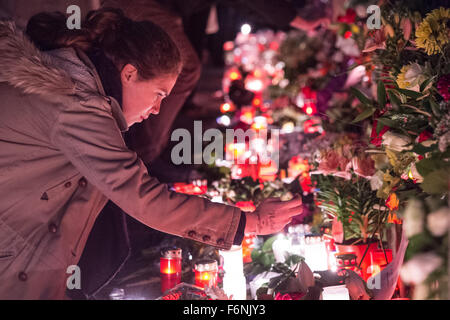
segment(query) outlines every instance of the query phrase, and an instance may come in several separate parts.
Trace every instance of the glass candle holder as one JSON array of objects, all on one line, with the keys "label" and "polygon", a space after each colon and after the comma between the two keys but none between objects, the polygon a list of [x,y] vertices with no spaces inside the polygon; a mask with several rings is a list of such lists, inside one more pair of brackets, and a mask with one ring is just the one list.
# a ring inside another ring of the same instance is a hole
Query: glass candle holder
[{"label": "glass candle holder", "polygon": [[370,265],[367,269],[367,273],[371,276],[373,276],[382,271],[387,265],[389,263],[392,261],[392,251],[391,249],[387,249],[383,250],[381,249],[377,249],[369,253],[371,262]]},{"label": "glass candle holder", "polygon": [[208,287],[216,287],[217,283],[218,271],[218,264],[216,260],[199,260],[195,265],[195,270],[194,268],[195,276],[195,285],[203,288]]},{"label": "glass candle holder", "polygon": [[160,264],[161,286],[161,292],[164,292],[172,288],[181,282],[182,264],[182,249],[174,247],[169,248],[164,248],[161,252]]}]

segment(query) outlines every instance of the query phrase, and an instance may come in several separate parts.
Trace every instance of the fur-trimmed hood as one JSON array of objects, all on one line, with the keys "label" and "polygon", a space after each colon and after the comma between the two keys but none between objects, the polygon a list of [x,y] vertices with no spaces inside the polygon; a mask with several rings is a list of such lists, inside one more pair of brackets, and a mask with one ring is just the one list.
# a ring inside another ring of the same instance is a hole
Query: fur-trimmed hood
[{"label": "fur-trimmed hood", "polygon": [[45,52],[40,51],[15,25],[13,21],[0,21],[0,82],[6,82],[28,94],[35,94],[43,96],[66,95],[77,95],[89,92],[99,94],[103,90],[99,88],[98,81],[96,81],[93,71],[84,63],[79,59],[74,49],[70,48],[61,49]]}]

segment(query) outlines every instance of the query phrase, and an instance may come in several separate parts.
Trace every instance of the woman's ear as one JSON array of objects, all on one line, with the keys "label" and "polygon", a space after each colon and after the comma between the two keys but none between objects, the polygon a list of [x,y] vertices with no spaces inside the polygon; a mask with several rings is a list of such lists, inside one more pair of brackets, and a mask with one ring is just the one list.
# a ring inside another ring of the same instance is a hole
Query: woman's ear
[{"label": "woman's ear", "polygon": [[130,84],[136,81],[138,77],[138,73],[136,68],[132,65],[130,64],[128,64],[124,66],[121,72],[121,79],[122,85],[125,85]]}]

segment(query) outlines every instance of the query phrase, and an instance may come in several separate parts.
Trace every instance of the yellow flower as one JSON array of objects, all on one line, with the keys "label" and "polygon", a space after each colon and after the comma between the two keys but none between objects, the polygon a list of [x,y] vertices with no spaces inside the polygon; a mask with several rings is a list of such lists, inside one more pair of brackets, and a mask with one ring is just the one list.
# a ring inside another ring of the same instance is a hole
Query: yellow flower
[{"label": "yellow flower", "polygon": [[406,80],[405,75],[408,70],[409,70],[409,66],[406,65],[401,68],[401,72],[399,73],[397,77],[397,81],[396,81],[399,87],[404,89],[410,86],[410,83],[407,81]]},{"label": "yellow flower", "polygon": [[417,47],[424,49],[428,55],[432,55],[437,53],[442,52],[442,48],[449,42],[449,38],[447,26],[448,22],[450,18],[450,8],[446,8],[440,7],[427,14],[426,18],[422,22],[416,30],[416,43]]}]

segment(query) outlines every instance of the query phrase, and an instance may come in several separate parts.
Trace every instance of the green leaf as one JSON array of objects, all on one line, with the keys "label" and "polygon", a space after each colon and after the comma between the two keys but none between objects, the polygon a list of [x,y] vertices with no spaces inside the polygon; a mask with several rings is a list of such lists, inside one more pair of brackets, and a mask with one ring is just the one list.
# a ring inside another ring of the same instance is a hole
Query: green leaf
[{"label": "green leaf", "polygon": [[[433,144],[429,147],[427,147],[421,144],[416,144],[411,150],[411,151],[423,156],[427,153],[430,152],[431,152],[437,149],[437,143]],[[424,159],[421,161],[426,160],[430,160],[428,159]]]},{"label": "green leaf", "polygon": [[420,86],[420,92],[423,92],[432,81],[433,83],[434,77],[432,77],[428,79],[423,82],[422,83]]},{"label": "green leaf", "polygon": [[259,250],[253,250],[251,253],[251,255],[252,261],[256,261],[259,260],[260,256],[261,258],[262,252]]},{"label": "green leaf", "polygon": [[351,123],[356,123],[361,121],[367,118],[372,116],[376,110],[375,108],[371,107],[369,107],[360,113]]},{"label": "green leaf", "polygon": [[387,118],[382,117],[377,119],[378,121],[378,122],[382,123],[382,124],[392,128],[399,128],[398,122],[395,121],[388,118]]},{"label": "green leaf", "polygon": [[401,102],[399,98],[397,96],[392,90],[388,90],[388,94],[391,104],[395,110],[398,110],[401,104]]},{"label": "green leaf", "polygon": [[386,92],[385,87],[383,82],[379,80],[377,86],[377,97],[378,103],[381,109],[383,109],[386,105]]},{"label": "green leaf", "polygon": [[448,192],[450,176],[450,167],[437,170],[430,173],[424,177],[424,181],[422,182],[421,187],[424,191],[430,194],[443,194]]},{"label": "green leaf", "polygon": [[265,252],[272,252],[272,245],[273,243],[277,238],[279,236],[275,235],[266,240],[262,247],[262,251]]},{"label": "green leaf", "polygon": [[409,243],[405,256],[405,261],[409,260],[410,259],[415,255],[418,253],[425,251],[431,247],[433,246],[433,242],[434,242],[431,236],[426,232],[422,232],[418,234],[413,236],[409,239]]},{"label": "green leaf", "polygon": [[395,90],[397,90],[401,93],[405,95],[414,99],[417,99],[421,97],[422,95],[422,93],[406,89],[403,89],[399,88]]},{"label": "green leaf", "polygon": [[260,256],[260,260],[261,262],[266,268],[269,267],[275,262],[273,254],[262,254],[264,255]]},{"label": "green leaf", "polygon": [[441,115],[440,111],[438,110],[440,109],[439,106],[433,98],[432,97],[429,101],[430,103],[431,109],[433,113],[436,117],[440,117]]},{"label": "green leaf", "polygon": [[416,163],[416,168],[420,175],[424,176],[422,177],[426,176],[434,171],[437,167],[436,167],[438,164],[436,160],[436,159],[431,158],[427,158],[421,160]]},{"label": "green leaf", "polygon": [[372,105],[372,101],[362,93],[362,92],[355,88],[351,87],[350,90],[354,96],[356,96],[361,102],[362,103],[366,105]]}]

